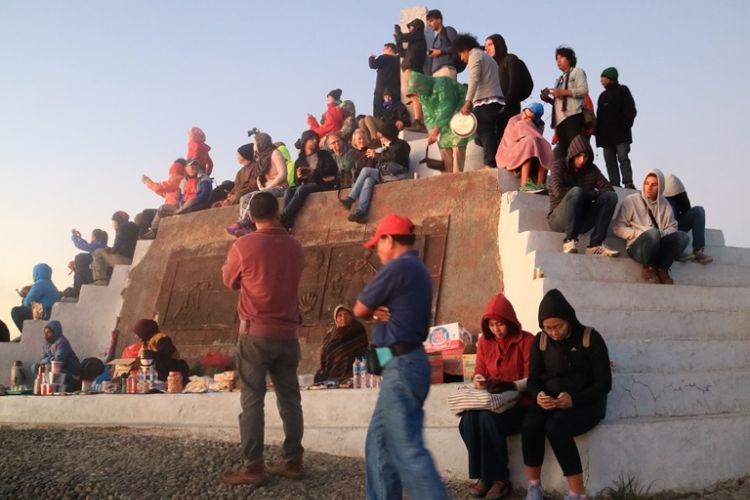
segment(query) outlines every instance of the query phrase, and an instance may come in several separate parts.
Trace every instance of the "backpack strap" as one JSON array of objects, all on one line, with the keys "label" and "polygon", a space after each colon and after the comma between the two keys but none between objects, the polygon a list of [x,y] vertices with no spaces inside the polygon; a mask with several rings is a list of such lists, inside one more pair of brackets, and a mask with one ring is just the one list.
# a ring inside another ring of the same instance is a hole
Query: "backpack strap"
[{"label": "backpack strap", "polygon": [[539,333],[541,335],[539,347],[541,352],[542,352],[546,351],[548,343],[548,339],[547,334],[543,331]]},{"label": "backpack strap", "polygon": [[592,328],[590,326],[586,326],[584,330],[582,344],[584,348],[588,348],[590,347],[591,339]]}]

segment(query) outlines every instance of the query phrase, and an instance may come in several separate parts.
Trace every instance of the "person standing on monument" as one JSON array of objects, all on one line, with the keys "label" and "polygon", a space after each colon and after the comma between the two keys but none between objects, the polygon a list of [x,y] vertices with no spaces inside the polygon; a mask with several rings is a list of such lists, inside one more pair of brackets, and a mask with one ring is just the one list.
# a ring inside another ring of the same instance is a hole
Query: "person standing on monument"
[{"label": "person standing on monument", "polygon": [[[237,366],[240,380],[242,413],[238,416],[243,454],[243,464],[239,469],[223,474],[223,481],[230,485],[251,484],[259,487],[267,482],[266,469],[269,473],[300,480],[304,475],[302,438],[303,434],[303,418],[297,372],[300,359],[298,332],[301,323],[298,302],[299,285],[303,267],[303,246],[283,228],[279,220],[279,207],[277,199],[270,192],[259,192],[250,202],[250,216],[258,230],[235,241],[222,268],[223,282],[229,288],[240,291],[237,309],[240,320],[240,327],[237,345]],[[265,465],[263,456],[264,442],[264,403],[267,373],[272,380],[284,431],[283,462]]]},{"label": "person standing on monument", "polygon": [[383,367],[381,388],[367,434],[365,453],[366,469],[366,496],[368,500],[402,498],[402,483],[411,498],[448,499],[447,493],[432,458],[423,443],[424,403],[430,389],[431,371],[422,343],[426,338],[431,321],[432,287],[429,273],[413,246],[416,240],[413,222],[406,217],[392,214],[381,219],[373,237],[364,244],[366,248],[375,249],[383,266],[361,292],[354,308],[354,316],[364,319],[372,319],[378,322],[373,333],[373,340]]},{"label": "person standing on monument", "polygon": [[601,75],[601,82],[605,90],[599,95],[597,108],[596,139],[597,146],[602,148],[610,182],[614,186],[620,186],[620,180],[626,189],[636,189],[633,183],[633,177],[631,163],[629,158],[630,148],[632,141],[632,128],[637,112],[633,97],[628,87],[619,83],[617,69],[613,67],[604,69]]},{"label": "person standing on monument", "polygon": [[386,88],[391,89],[395,94],[396,101],[400,100],[401,91],[400,70],[400,62],[397,53],[397,46],[393,43],[384,43],[383,53],[378,56],[371,54],[368,60],[370,68],[376,70],[377,75],[374,93],[373,108],[373,116],[379,116],[383,102],[383,93]]},{"label": "person standing on monument", "polygon": [[456,57],[452,47],[453,42],[457,36],[457,32],[453,27],[444,25],[443,18],[441,11],[437,9],[432,9],[427,12],[426,17],[428,27],[435,32],[435,37],[431,46],[428,51],[428,55],[431,61],[431,76],[436,77],[442,76],[457,80]]}]

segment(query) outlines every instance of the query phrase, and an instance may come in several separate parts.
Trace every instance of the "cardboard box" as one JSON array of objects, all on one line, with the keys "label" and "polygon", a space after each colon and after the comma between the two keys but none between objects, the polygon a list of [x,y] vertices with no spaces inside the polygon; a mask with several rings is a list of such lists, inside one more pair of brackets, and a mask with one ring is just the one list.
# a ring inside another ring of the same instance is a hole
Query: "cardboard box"
[{"label": "cardboard box", "polygon": [[462,353],[465,346],[472,343],[472,335],[459,323],[453,323],[444,325],[438,325],[431,328],[428,334],[427,339],[424,343],[424,348],[427,353],[461,349]]},{"label": "cardboard box", "polygon": [[472,383],[472,376],[474,372],[476,363],[476,354],[463,354],[462,357],[464,382],[468,383]]},{"label": "cardboard box", "polygon": [[429,353],[428,357],[431,370],[431,384],[442,384],[444,380],[443,363],[443,359],[441,353],[437,352]]},{"label": "cardboard box", "polygon": [[459,348],[457,349],[453,349],[441,351],[443,362],[443,370],[444,374],[462,376],[463,374],[463,348]]}]

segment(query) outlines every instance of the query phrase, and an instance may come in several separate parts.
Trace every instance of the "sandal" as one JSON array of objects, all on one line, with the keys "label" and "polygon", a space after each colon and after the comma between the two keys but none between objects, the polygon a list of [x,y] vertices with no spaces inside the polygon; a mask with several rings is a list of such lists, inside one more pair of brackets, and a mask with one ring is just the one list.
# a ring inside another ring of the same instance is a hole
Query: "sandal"
[{"label": "sandal", "polygon": [[491,488],[486,492],[486,499],[498,500],[503,498],[507,496],[512,490],[511,485],[509,481],[494,481]]},{"label": "sandal", "polygon": [[472,497],[479,498],[483,498],[488,494],[489,488],[483,484],[482,480],[478,480],[476,483],[470,486],[470,493]]}]

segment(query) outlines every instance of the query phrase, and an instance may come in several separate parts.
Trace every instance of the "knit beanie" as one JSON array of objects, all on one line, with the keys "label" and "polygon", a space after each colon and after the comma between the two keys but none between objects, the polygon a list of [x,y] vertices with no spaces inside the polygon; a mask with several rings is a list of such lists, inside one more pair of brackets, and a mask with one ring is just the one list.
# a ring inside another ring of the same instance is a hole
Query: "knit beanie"
[{"label": "knit beanie", "polygon": [[123,211],[116,211],[112,216],[112,221],[116,221],[120,224],[124,224],[123,223],[128,221],[129,219],[129,215],[127,212]]},{"label": "knit beanie", "polygon": [[254,156],[254,143],[250,143],[240,146],[237,151],[245,160],[252,161]]},{"label": "knit beanie", "polygon": [[153,320],[149,319],[139,319],[132,327],[132,331],[144,342],[146,342],[154,336],[159,330],[159,326],[157,322]]},{"label": "knit beanie", "polygon": [[608,67],[602,71],[601,76],[605,77],[613,81],[617,81],[618,79],[618,72],[616,68],[614,67]]},{"label": "knit beanie", "polygon": [[317,141],[320,141],[320,136],[315,132],[311,130],[305,130],[302,134],[300,139],[295,143],[295,147],[299,150],[303,149],[306,142],[313,138]]},{"label": "knit beanie", "polygon": [[335,101],[340,101],[341,99],[342,94],[342,90],[337,88],[329,92],[327,95],[333,97]]}]

